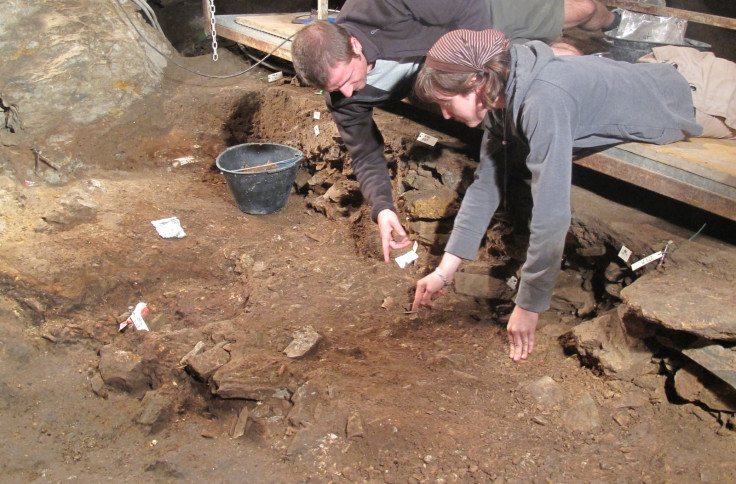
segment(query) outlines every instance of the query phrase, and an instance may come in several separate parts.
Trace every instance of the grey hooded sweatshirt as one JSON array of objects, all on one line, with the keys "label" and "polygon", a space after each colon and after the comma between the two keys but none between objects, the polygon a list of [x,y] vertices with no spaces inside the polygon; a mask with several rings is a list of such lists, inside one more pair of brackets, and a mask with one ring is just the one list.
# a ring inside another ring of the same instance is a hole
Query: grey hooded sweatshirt
[{"label": "grey hooded sweatshirt", "polygon": [[[667,64],[633,64],[592,56],[555,56],[547,45],[537,41],[511,47],[511,68],[505,91],[506,103],[506,129],[530,147],[526,164],[531,173],[533,205],[529,244],[515,303],[528,311],[541,312],[549,308],[553,289],[560,268],[565,239],[571,221],[570,196],[573,149],[606,146],[629,141],[665,144],[701,134],[703,129],[696,123],[689,84],[673,67]],[[456,217],[452,233],[445,250],[463,259],[474,260],[481,242],[500,200],[500,192],[496,176],[496,162],[492,148],[499,129],[489,113],[484,122],[485,131],[479,164],[473,184],[468,188]]]}]

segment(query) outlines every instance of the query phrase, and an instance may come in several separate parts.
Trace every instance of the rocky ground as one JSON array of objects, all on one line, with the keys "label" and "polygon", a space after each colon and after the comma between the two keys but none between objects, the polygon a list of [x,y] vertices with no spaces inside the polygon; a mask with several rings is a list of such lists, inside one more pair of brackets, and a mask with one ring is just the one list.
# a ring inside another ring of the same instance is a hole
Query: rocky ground
[{"label": "rocky ground", "polygon": [[[578,171],[573,192],[574,221],[553,308],[543,315],[533,356],[517,365],[507,359],[505,329],[512,293],[506,282],[517,270],[524,251],[523,202],[493,224],[477,263],[465,265],[455,287],[430,311],[406,314],[416,280],[436,264],[447,229],[447,216],[468,182],[477,135],[405,106],[375,115],[385,137],[401,211],[419,244],[417,261],[405,269],[381,261],[375,228],[358,194],[348,158],[319,96],[288,78],[269,84],[267,69],[228,79],[204,78],[169,64],[158,73],[156,61],[133,73],[155,81],[118,85],[115,98],[100,80],[81,86],[114,104],[102,108],[84,97],[86,113],[75,113],[68,93],[46,110],[37,98],[31,111],[44,114],[17,125],[19,82],[4,84],[2,102],[6,114],[0,182],[0,420],[3,481],[8,482],[546,482],[728,482],[736,479],[733,389],[712,372],[732,373],[734,260],[732,223]],[[284,210],[263,217],[240,212],[214,160],[226,147],[245,142],[274,142],[296,147],[306,153]],[[175,59],[189,69],[218,76],[246,69],[250,62],[224,49],[216,65],[209,56]],[[624,244],[639,258],[660,249],[670,239],[679,249],[663,266],[632,272],[617,255]],[[177,216],[187,236],[179,239],[161,238],[150,221]],[[148,332],[119,328],[139,301],[146,303]],[[64,76],[77,80],[83,71],[61,71],[48,85],[66,87]],[[441,139],[434,149],[415,141],[418,131]],[[687,243],[704,221],[708,228]],[[59,9],[54,19],[78,11]],[[521,178],[513,189],[525,193]]]}]

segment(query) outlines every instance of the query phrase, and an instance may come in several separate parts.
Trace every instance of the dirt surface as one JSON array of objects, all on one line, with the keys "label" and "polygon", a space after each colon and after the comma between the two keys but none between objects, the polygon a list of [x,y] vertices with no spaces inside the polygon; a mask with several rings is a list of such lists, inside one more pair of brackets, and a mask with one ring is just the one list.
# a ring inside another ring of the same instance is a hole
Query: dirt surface
[{"label": "dirt surface", "polygon": [[[565,312],[544,313],[531,359],[514,365],[507,357],[505,322],[490,302],[449,292],[435,311],[406,315],[415,282],[430,264],[425,248],[419,250],[424,262],[403,270],[379,258],[375,227],[363,217],[328,217],[312,208],[302,194],[292,193],[284,210],[264,217],[241,213],[214,163],[217,155],[234,142],[251,141],[247,113],[268,90],[265,70],[230,80],[202,79],[169,66],[163,88],[118,117],[78,130],[67,150],[85,163],[62,183],[47,183],[54,170],[42,165],[37,176],[28,175],[34,161],[26,145],[6,146],[6,156],[16,175],[1,175],[2,227],[0,234],[0,418],[3,482],[586,482],[731,482],[736,480],[736,438],[723,415],[672,398],[656,357],[650,373],[632,381],[604,379],[565,352],[558,338],[581,321]],[[213,375],[199,375],[181,361],[200,342],[228,362]],[[308,355],[293,359],[282,353],[297,333],[312,327],[322,338]],[[137,302],[147,302],[149,332],[117,328]],[[268,107],[270,115],[285,120],[273,139],[289,139],[295,108],[286,101]],[[161,239],[150,221],[178,216],[187,235],[180,239]],[[104,367],[119,356],[138,363],[124,378],[112,378]],[[242,60],[223,53],[222,71],[242,69]],[[209,68],[209,57],[181,60],[192,67]],[[403,119],[386,117],[399,130]],[[24,187],[23,177],[39,183]]]}]

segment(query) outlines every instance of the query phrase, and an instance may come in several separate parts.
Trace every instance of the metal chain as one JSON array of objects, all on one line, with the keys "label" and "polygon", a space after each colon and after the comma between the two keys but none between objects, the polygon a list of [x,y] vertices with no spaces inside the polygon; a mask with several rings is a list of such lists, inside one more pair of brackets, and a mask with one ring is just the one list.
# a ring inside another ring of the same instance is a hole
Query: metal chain
[{"label": "metal chain", "polygon": [[214,0],[209,0],[209,7],[211,30],[212,43],[213,55],[213,61],[218,61],[217,42],[216,24],[215,13],[215,7]]}]

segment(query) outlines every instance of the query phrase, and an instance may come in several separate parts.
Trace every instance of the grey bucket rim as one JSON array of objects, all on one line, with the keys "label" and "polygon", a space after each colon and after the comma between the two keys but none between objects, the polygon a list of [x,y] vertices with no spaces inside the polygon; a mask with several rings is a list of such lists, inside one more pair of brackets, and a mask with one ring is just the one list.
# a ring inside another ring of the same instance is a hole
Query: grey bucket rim
[{"label": "grey bucket rim", "polygon": [[[227,148],[216,157],[216,167],[222,172],[237,175],[252,175],[268,173],[275,173],[289,168],[304,158],[304,154],[302,151],[290,146],[278,143],[241,143]],[[272,169],[251,172],[245,171],[240,171],[223,168],[220,164],[221,157],[230,151],[246,146],[277,146],[289,148],[295,151],[292,161],[283,165],[279,165]]]}]

